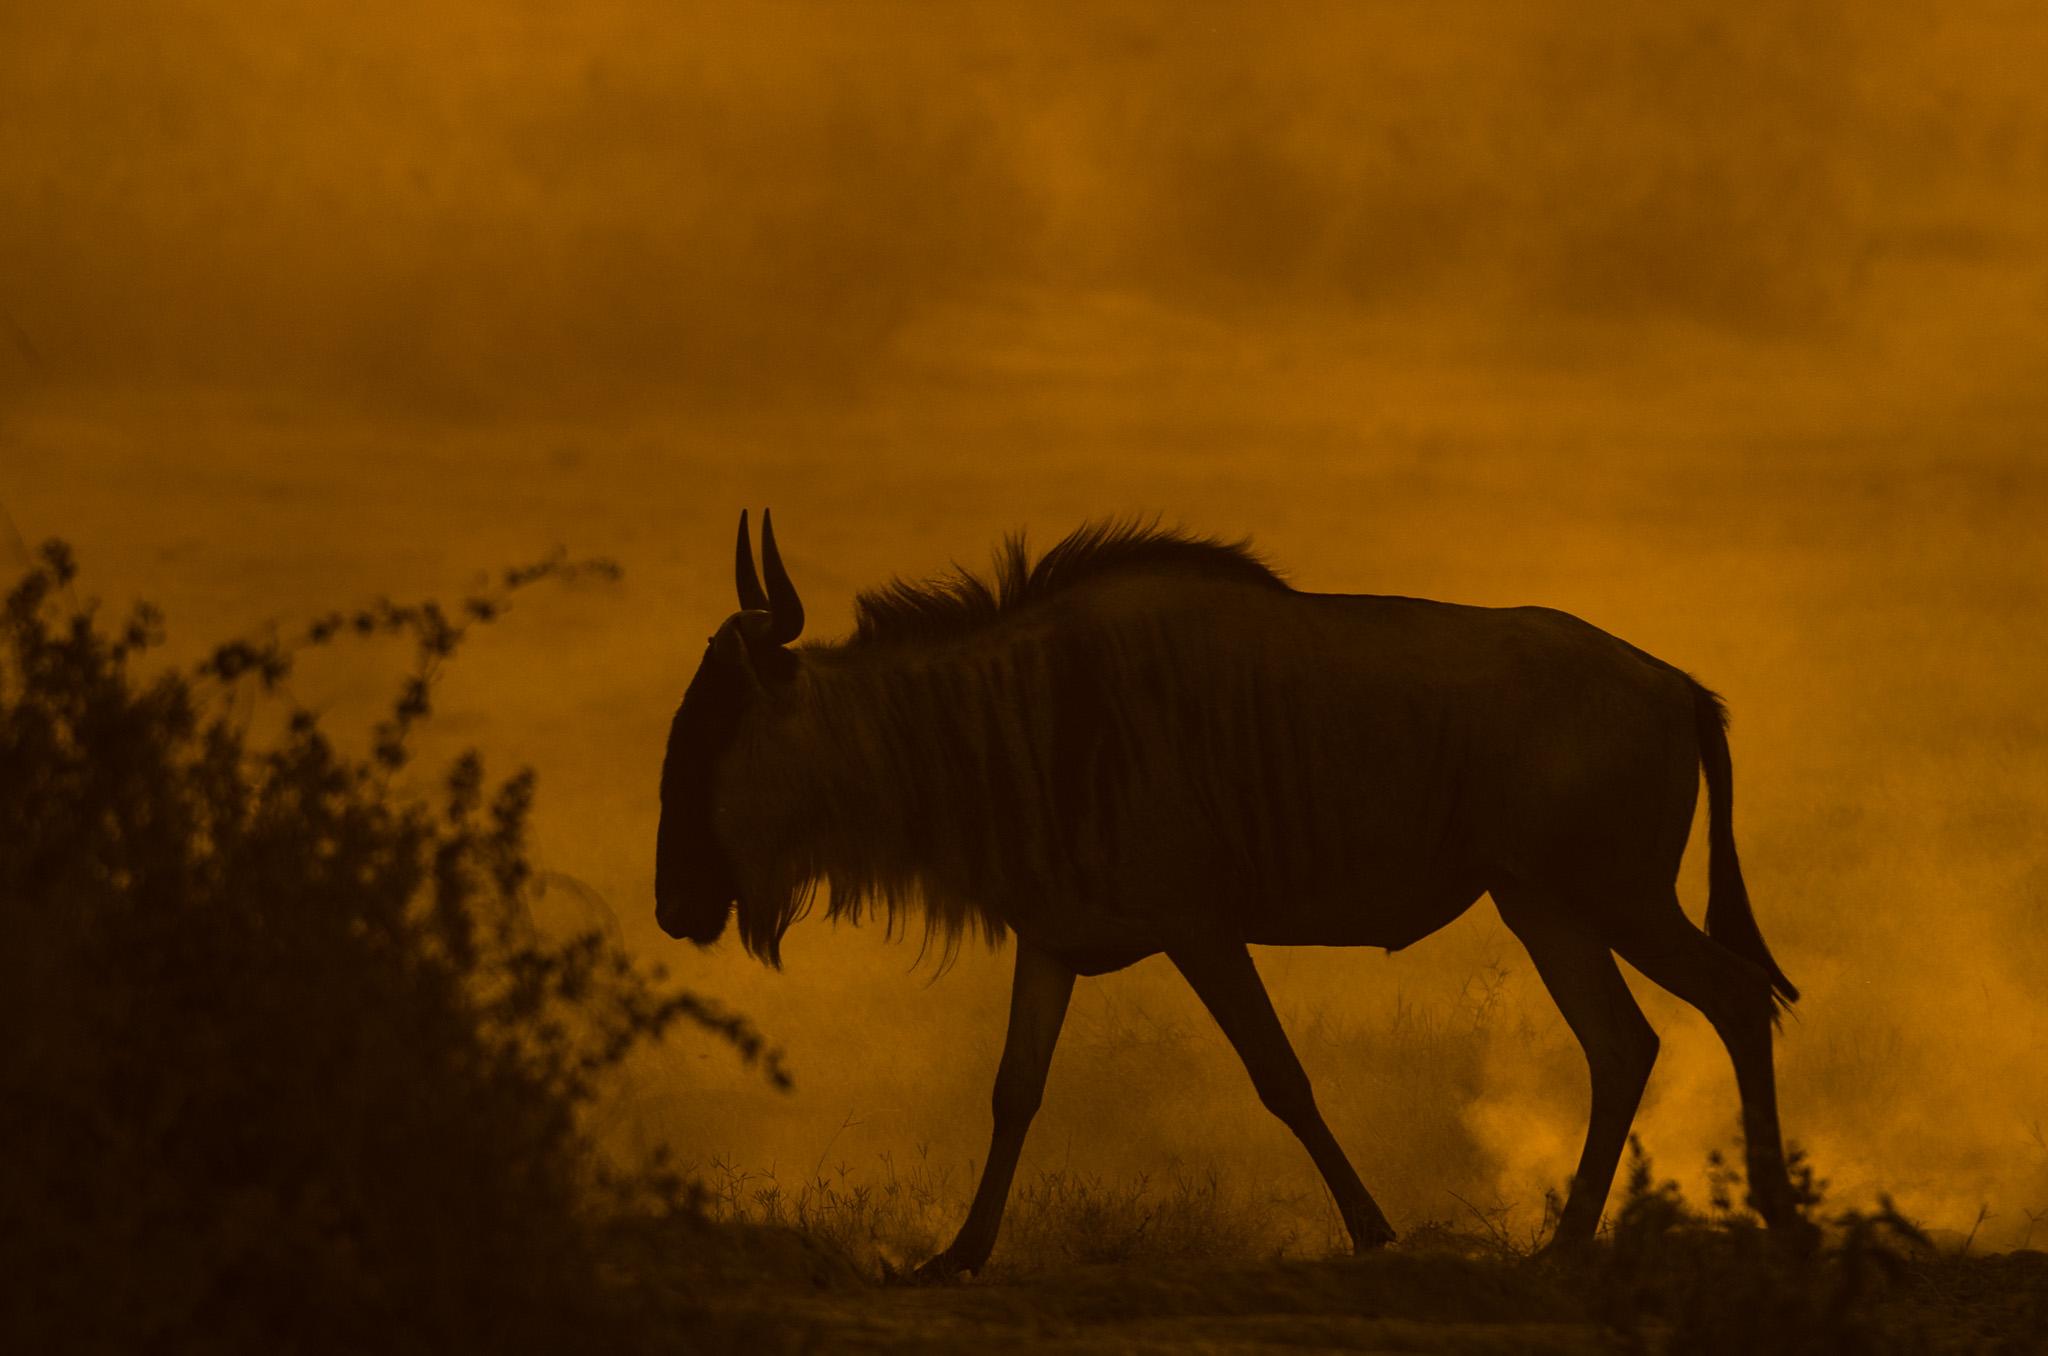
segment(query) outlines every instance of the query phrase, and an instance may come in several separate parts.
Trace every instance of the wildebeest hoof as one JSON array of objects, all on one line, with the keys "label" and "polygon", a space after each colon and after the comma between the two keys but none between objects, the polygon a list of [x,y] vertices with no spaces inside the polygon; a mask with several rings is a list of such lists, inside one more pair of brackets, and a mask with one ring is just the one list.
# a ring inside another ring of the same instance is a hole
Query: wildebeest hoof
[{"label": "wildebeest hoof", "polygon": [[1574,1263],[1587,1257],[1596,1249],[1593,1236],[1576,1232],[1555,1234],[1533,1253],[1532,1260],[1542,1263]]},{"label": "wildebeest hoof", "polygon": [[1794,1213],[1789,1214],[1769,1223],[1767,1235],[1778,1247],[1795,1256],[1805,1257],[1818,1253],[1825,1238],[1821,1227],[1804,1216]]},{"label": "wildebeest hoof", "polygon": [[931,1258],[904,1277],[907,1282],[919,1285],[952,1284],[962,1281],[979,1268],[967,1265],[956,1259],[948,1252],[943,1252]]}]

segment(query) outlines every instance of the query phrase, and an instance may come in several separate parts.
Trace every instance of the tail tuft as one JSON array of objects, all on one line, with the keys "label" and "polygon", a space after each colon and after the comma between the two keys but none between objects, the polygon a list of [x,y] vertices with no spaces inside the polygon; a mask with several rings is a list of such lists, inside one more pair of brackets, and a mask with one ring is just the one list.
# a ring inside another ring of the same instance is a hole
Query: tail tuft
[{"label": "tail tuft", "polygon": [[1717,941],[1767,973],[1778,1003],[1787,1010],[1800,994],[1773,959],[1757,925],[1740,868],[1732,825],[1732,764],[1726,735],[1727,713],[1719,696],[1690,678],[1692,684],[1701,763],[1708,790],[1709,830],[1709,898],[1706,914],[1706,932]]}]

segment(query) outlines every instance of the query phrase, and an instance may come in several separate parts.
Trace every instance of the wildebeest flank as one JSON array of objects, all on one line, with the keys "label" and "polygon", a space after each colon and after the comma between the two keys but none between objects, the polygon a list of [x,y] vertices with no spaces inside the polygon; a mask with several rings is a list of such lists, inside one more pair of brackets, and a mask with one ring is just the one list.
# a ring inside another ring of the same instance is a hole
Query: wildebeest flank
[{"label": "wildebeest flank", "polygon": [[[999,551],[994,577],[893,584],[858,598],[852,638],[795,646],[804,615],[764,514],[762,587],[743,513],[737,550],[738,611],[718,629],[676,715],[665,760],[656,866],[657,920],[670,935],[710,944],[735,914],[747,950],[779,965],[779,940],[828,880],[832,915],[921,908],[928,932],[1017,939],[1010,1024],[994,1092],[994,1138],[966,1224],[928,1274],[977,1269],[987,1260],[1075,981],[1163,952],[1184,975],[1242,1057],[1262,1101],[1302,1140],[1329,1186],[1357,1248],[1388,1242],[1394,1233],[1329,1130],[1253,965],[1248,943],[1406,947],[1490,894],[1583,1046],[1593,1083],[1588,1135],[1556,1235],[1570,1242],[1594,1233],[1659,1043],[1621,977],[1614,954],[1703,1011],[1729,1048],[1740,1090],[1752,1201],[1773,1226],[1796,1222],[1778,1127],[1772,1056],[1773,1001],[1797,998],[1762,942],[1742,882],[1731,826],[1732,776],[1720,702],[1687,674],[1569,615],[1545,608],[1479,608],[1401,597],[1295,591],[1245,547],[1124,524],[1087,525],[1032,562],[1018,538]],[[1705,933],[1690,924],[1674,892],[1703,770],[1709,791],[1710,896]]]}]

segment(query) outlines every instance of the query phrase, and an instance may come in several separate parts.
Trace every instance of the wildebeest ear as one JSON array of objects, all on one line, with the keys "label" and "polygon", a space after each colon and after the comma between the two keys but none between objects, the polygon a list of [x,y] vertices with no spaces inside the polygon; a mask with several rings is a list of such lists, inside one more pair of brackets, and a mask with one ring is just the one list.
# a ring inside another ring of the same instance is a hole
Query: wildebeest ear
[{"label": "wildebeest ear", "polygon": [[747,609],[728,617],[711,639],[711,655],[720,663],[744,673],[757,687],[760,682],[750,646],[760,643],[772,626],[773,618],[767,610]]}]

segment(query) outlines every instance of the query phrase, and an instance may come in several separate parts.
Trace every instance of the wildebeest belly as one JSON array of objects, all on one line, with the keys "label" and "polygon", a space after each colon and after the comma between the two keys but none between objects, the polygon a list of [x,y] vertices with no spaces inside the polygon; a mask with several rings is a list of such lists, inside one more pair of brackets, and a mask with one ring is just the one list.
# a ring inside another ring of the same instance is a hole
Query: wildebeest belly
[{"label": "wildebeest belly", "polygon": [[1159,952],[1162,948],[1158,946],[1130,945],[1126,946],[1068,948],[1052,952],[1054,957],[1077,975],[1096,976],[1121,970]]},{"label": "wildebeest belly", "polygon": [[1210,936],[1218,927],[1251,944],[1374,947],[1397,951],[1448,925],[1474,904],[1486,888],[1475,880],[1399,888],[1362,888],[1356,881],[1348,888],[1275,905],[1248,905],[1223,917],[1199,908],[1175,913],[1169,917],[1078,912],[1011,920],[1020,937],[1050,952],[1079,975],[1096,975],[1119,970],[1172,947],[1176,938],[1191,930]]},{"label": "wildebeest belly", "polygon": [[1448,925],[1471,907],[1486,890],[1483,882],[1461,881],[1392,892],[1354,890],[1276,907],[1270,906],[1241,920],[1245,941],[1267,945],[1364,946],[1397,951]]}]

